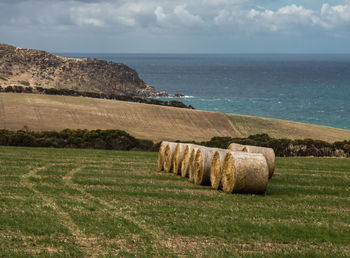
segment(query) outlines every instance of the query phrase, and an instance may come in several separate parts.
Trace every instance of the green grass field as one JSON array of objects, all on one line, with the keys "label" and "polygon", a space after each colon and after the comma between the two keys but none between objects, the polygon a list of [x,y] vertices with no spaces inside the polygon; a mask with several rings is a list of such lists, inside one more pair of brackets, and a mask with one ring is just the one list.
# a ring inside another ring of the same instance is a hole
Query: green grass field
[{"label": "green grass field", "polygon": [[275,176],[270,181],[265,196],[229,194],[206,187],[193,185],[187,179],[156,171],[157,153],[85,150],[0,147],[0,256],[20,256],[27,257],[36,255],[49,256],[156,256],[160,257],[195,256],[215,257],[244,256],[258,257],[303,256],[313,257],[350,256],[350,159],[277,158]]}]

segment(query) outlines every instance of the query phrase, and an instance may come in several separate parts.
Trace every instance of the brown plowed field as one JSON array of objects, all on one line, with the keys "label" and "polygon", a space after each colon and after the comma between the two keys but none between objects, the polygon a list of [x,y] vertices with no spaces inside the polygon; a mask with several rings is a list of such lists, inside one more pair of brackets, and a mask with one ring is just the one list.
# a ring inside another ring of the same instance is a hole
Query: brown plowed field
[{"label": "brown plowed field", "polygon": [[55,96],[47,95],[25,94],[0,93],[0,128],[15,130],[19,129],[28,128],[35,131],[42,130],[61,130],[66,128],[75,129],[117,129],[124,130],[135,137],[157,141],[164,140],[194,140],[198,141],[207,140],[214,136],[228,136],[237,137],[241,134],[236,133],[229,120],[224,114],[214,112],[196,111],[186,109],[117,101],[98,99],[79,97]]}]

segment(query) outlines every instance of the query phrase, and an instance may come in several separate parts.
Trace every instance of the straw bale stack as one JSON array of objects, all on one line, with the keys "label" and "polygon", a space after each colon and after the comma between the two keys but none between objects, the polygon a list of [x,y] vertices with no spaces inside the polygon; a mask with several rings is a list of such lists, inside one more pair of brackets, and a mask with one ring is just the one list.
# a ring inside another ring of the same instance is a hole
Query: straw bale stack
[{"label": "straw bale stack", "polygon": [[232,152],[228,152],[225,157],[223,167],[222,182],[223,190],[227,192],[240,193],[264,193],[267,187],[269,171],[268,173],[268,166],[265,158],[262,154],[256,153]]},{"label": "straw bale stack", "polygon": [[275,153],[273,149],[271,148],[261,147],[255,146],[245,145],[243,149],[244,152],[253,153],[259,153],[263,154],[266,159],[268,165],[269,171],[269,177],[270,179],[273,175],[275,168]]},{"label": "straw bale stack", "polygon": [[191,153],[193,149],[194,148],[198,146],[198,145],[191,144],[187,144],[185,148],[184,155],[181,164],[181,176],[186,177],[190,176],[189,175],[190,159]]},{"label": "straw bale stack", "polygon": [[195,157],[193,173],[194,183],[200,185],[210,185],[210,172],[212,161],[214,154],[220,149],[216,148],[208,148],[204,147],[198,149]]},{"label": "straw bale stack", "polygon": [[164,170],[164,153],[166,145],[170,143],[171,142],[166,141],[162,141],[162,144],[161,142],[158,154],[158,168],[160,171]]},{"label": "straw bale stack", "polygon": [[171,142],[169,142],[166,146],[164,152],[164,170],[167,172],[171,172],[173,162],[173,158],[175,150],[177,143]]},{"label": "straw bale stack", "polygon": [[194,182],[193,174],[195,167],[195,161],[194,163],[196,155],[196,154],[199,148],[204,147],[202,146],[194,146],[196,147],[192,148],[189,160],[188,170],[189,180],[190,182]]},{"label": "straw bale stack", "polygon": [[178,143],[176,146],[173,161],[173,173],[177,175],[179,175],[181,172],[181,168],[182,162],[185,152],[185,151],[187,144],[185,143]]},{"label": "straw bale stack", "polygon": [[228,147],[227,149],[228,149],[232,151],[243,151],[243,147],[244,149],[245,145],[243,145],[235,143],[231,143]]},{"label": "straw bale stack", "polygon": [[212,160],[210,171],[210,178],[211,186],[215,189],[221,189],[222,187],[222,182],[221,184],[222,176],[222,171],[225,157],[228,152],[231,152],[231,150],[218,149],[215,153]]}]

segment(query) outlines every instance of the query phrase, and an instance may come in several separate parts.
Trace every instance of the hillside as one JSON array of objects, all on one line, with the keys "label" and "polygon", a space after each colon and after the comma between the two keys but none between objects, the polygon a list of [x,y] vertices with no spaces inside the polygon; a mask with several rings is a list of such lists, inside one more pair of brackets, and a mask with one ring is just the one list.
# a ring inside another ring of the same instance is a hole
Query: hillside
[{"label": "hillside", "polygon": [[189,141],[194,140],[198,141],[207,140],[214,136],[230,136],[235,137],[239,136],[235,132],[230,122],[224,114],[212,112],[200,111],[193,112],[193,110],[187,109],[135,103],[91,98],[27,94],[0,93],[0,128],[11,129],[15,130],[19,129],[28,128],[31,130],[61,130],[66,128],[77,129],[117,129],[124,130],[137,138],[148,139],[156,141],[165,140],[185,140]]},{"label": "hillside", "polygon": [[0,128],[15,130],[27,128],[34,131],[47,130],[61,130],[66,128],[75,129],[117,129],[124,130],[135,137],[157,141],[163,140],[202,141],[208,140],[214,136],[246,137],[252,134],[265,133],[277,138],[310,138],[323,140],[331,142],[350,139],[350,130],[345,130],[273,119],[232,115],[227,115],[220,113],[177,108],[109,100],[78,97],[26,94],[0,93]]},{"label": "hillside", "polygon": [[236,131],[240,133],[242,137],[247,137],[250,135],[265,133],[272,137],[277,138],[300,139],[308,138],[322,140],[329,142],[348,140],[350,139],[350,130],[345,130],[336,128],[302,123],[290,121],[275,119],[250,116],[228,114],[228,118],[230,119],[236,130]]},{"label": "hillside", "polygon": [[138,76],[137,72],[124,64],[88,58],[83,58],[79,59],[60,57],[44,51],[18,48],[8,45],[0,43],[0,85],[4,87],[17,85],[24,86],[38,86],[46,88],[71,89],[81,91],[99,92],[109,94],[119,94],[145,96],[153,96],[165,94],[157,91],[152,87],[148,85]]}]

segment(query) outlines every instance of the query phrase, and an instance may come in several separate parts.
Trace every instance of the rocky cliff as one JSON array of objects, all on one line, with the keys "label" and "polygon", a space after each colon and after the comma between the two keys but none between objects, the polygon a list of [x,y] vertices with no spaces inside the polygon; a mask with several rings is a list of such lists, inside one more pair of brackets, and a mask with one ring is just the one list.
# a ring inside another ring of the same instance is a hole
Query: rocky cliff
[{"label": "rocky cliff", "polygon": [[2,87],[19,85],[22,86],[38,86],[47,88],[68,89],[79,91],[102,92],[100,93],[145,96],[153,96],[166,95],[166,93],[156,91],[153,87],[148,85],[138,76],[137,72],[124,64],[88,58],[80,58],[80,59],[60,57],[44,51],[18,48],[8,45],[0,43],[0,84]]}]

